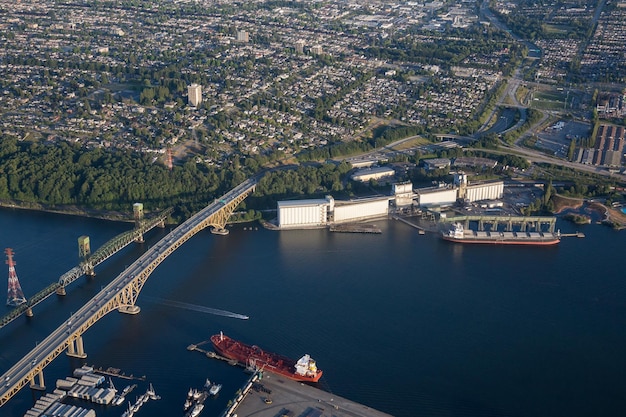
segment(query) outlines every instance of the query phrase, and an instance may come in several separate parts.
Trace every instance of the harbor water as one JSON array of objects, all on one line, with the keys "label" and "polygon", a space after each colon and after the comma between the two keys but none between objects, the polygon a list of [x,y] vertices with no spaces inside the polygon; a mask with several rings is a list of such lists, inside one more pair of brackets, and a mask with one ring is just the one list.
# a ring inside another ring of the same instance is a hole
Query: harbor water
[{"label": "harbor water", "polygon": [[[83,335],[88,358],[83,362],[60,355],[44,372],[48,388],[82,364],[119,368],[128,375],[146,376],[127,400],[134,401],[151,383],[162,399],[146,403],[136,416],[180,415],[189,387],[201,388],[206,378],[224,385],[218,397],[208,399],[202,416],[218,416],[248,377],[241,369],[187,350],[188,344],[201,342],[219,331],[250,344],[297,359],[308,352],[324,372],[320,388],[399,417],[428,416],[616,416],[626,411],[626,331],[626,286],[622,261],[626,248],[625,234],[599,225],[575,226],[559,219],[557,226],[563,233],[584,232],[585,238],[566,238],[553,247],[532,247],[465,245],[446,242],[433,234],[419,235],[416,230],[397,220],[375,222],[382,234],[354,234],[312,230],[278,232],[239,226],[231,228],[228,237],[202,232],[183,245],[156,269],[139,295],[140,314],[132,316],[111,312]],[[28,297],[77,264],[77,237],[90,235],[92,250],[133,225],[50,214],[5,209],[0,212],[0,244],[14,249],[17,275]],[[145,250],[172,229],[150,231],[144,244],[130,246],[97,268],[95,279],[81,278],[69,288],[67,297],[53,296],[35,308],[33,319],[22,317],[0,330],[0,373],[5,371],[59,325]],[[37,395],[25,388],[0,410],[0,415],[19,416],[31,407]],[[126,407],[100,406],[73,399],[75,405],[95,409],[98,416],[120,416]],[[112,379],[119,390],[133,381]]]}]

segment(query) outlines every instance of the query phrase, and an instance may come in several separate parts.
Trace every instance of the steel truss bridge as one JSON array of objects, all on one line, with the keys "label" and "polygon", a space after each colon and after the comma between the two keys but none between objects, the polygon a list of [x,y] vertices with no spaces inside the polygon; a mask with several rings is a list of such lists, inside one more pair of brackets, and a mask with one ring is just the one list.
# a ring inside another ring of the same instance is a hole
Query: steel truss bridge
[{"label": "steel truss bridge", "polygon": [[0,407],[27,385],[34,389],[45,389],[43,369],[65,350],[69,356],[82,358],[86,357],[83,346],[82,334],[108,313],[115,310],[130,314],[137,314],[140,310],[136,303],[140,292],[152,272],[172,253],[197,233],[210,226],[216,234],[226,234],[225,227],[227,220],[241,202],[254,191],[258,180],[252,178],[244,182],[188,219],[154,245],[124,271],[114,279],[79,310],[72,315],[68,321],[55,330],[17,363],[0,377]]},{"label": "steel truss bridge", "polygon": [[133,230],[128,231],[116,236],[107,242],[78,265],[62,275],[58,281],[51,284],[38,292],[27,300],[27,302],[18,306],[7,314],[0,318],[0,328],[5,326],[23,314],[29,316],[33,315],[32,308],[47,298],[54,293],[61,295],[65,295],[65,287],[84,275],[95,275],[94,268],[125,247],[134,242],[142,241],[145,233],[158,226],[164,226],[165,219],[173,212],[173,208],[168,208],[153,218],[149,219],[142,219]]}]

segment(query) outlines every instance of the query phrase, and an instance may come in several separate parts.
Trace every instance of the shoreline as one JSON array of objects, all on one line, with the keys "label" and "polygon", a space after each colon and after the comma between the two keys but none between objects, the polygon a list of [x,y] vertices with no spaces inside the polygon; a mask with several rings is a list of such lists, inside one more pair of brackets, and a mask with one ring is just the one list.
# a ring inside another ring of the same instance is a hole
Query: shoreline
[{"label": "shoreline", "polygon": [[555,206],[554,215],[562,214],[562,212],[568,209],[572,209],[576,210],[580,208],[584,205],[584,198],[579,198],[565,197],[558,195],[554,195],[553,197],[555,201]]},{"label": "shoreline", "polygon": [[134,219],[132,219],[132,213],[127,214],[122,212],[99,210],[82,209],[77,206],[57,206],[54,208],[37,203],[29,203],[27,206],[14,201],[0,201],[0,208],[5,209],[13,209],[56,214],[74,216],[126,223],[134,223]]}]

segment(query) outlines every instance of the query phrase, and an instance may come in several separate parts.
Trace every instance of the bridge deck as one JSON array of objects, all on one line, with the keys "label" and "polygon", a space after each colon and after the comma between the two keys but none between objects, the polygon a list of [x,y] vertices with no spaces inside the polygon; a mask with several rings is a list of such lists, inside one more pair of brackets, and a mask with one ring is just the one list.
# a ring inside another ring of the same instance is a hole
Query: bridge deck
[{"label": "bridge deck", "polygon": [[86,260],[62,275],[57,283],[53,283],[40,291],[28,299],[26,303],[19,306],[3,316],[0,320],[0,328],[5,326],[53,294],[60,288],[68,285],[121,250],[137,239],[137,237],[149,231],[155,227],[173,212],[173,208],[168,208],[153,219],[146,220],[141,223],[140,227],[123,233],[113,238],[107,242],[95,252]]},{"label": "bridge deck", "polygon": [[150,248],[123,272],[114,279],[71,317],[71,322],[63,323],[16,364],[0,377],[3,384],[0,388],[0,407],[38,375],[42,375],[44,368],[76,341],[82,342],[81,335],[105,315],[114,310],[134,307],[140,291],[154,269],[179,247],[197,233],[207,227],[212,226],[223,229],[228,217],[234,210],[256,187],[256,179],[252,178],[244,182],[188,219]]}]

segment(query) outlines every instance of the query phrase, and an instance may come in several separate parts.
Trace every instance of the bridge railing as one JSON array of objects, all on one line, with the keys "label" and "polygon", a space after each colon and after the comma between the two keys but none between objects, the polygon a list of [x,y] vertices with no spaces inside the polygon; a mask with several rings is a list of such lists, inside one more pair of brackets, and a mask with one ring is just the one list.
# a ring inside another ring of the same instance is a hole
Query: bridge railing
[{"label": "bridge railing", "polygon": [[[12,385],[0,386],[0,408],[5,403],[39,373],[42,378],[42,371],[47,365],[102,317],[112,310],[130,305],[134,306],[137,295],[152,272],[165,258],[211,222],[209,218],[224,210],[231,210],[228,206],[216,200],[182,224],[150,248],[105,287],[97,295],[75,312],[71,332],[66,323],[55,330],[1,377],[0,381],[4,381],[6,377],[15,379]],[[240,201],[255,188],[256,183],[253,179],[245,182],[222,197],[227,199],[229,206]],[[31,369],[24,368],[32,363]],[[54,283],[50,287],[60,284]]]},{"label": "bridge railing", "polygon": [[3,316],[0,320],[0,327],[3,327],[8,324],[12,321],[14,320],[26,311],[28,310],[29,306],[25,303],[11,310],[11,311]]},{"label": "bridge railing", "polygon": [[62,275],[58,282],[53,283],[43,289],[28,299],[27,302],[15,308],[0,318],[0,328],[4,327],[38,303],[51,295],[58,289],[66,286],[90,271],[97,265],[101,263],[132,242],[136,240],[139,236],[155,227],[173,213],[173,208],[168,208],[153,218],[141,221],[139,227],[121,234],[110,240],[92,254],[87,260],[82,262]]},{"label": "bridge railing", "polygon": [[150,230],[160,223],[173,212],[173,208],[168,208],[162,212],[156,217],[152,219],[142,221],[139,227],[116,236],[99,248],[86,260],[82,262],[76,267],[62,275],[59,280],[59,285],[64,287],[71,283],[83,275],[92,271],[94,267],[101,263],[134,241],[144,233]]}]

